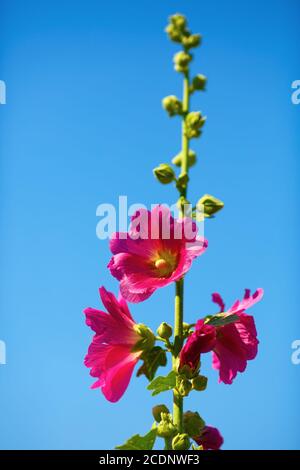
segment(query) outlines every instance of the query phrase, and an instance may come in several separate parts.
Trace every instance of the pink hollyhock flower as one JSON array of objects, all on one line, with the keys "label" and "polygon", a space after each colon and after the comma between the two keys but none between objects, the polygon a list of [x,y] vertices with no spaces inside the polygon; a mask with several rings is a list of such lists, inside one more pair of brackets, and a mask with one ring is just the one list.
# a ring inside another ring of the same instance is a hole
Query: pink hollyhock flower
[{"label": "pink hollyhock flower", "polygon": [[[259,342],[257,338],[257,333],[253,317],[245,313],[245,310],[249,308],[257,302],[261,300],[263,296],[263,289],[259,288],[251,295],[250,290],[246,288],[244,297],[242,301],[237,300],[230,309],[224,315],[230,315],[234,314],[238,316],[240,320],[221,327],[217,327],[217,339],[213,351],[213,368],[219,371],[219,382],[231,385],[238,372],[244,372],[247,365],[247,361],[256,358]],[[225,309],[224,302],[219,294],[216,293],[212,295],[213,301],[219,305],[222,313]]]},{"label": "pink hollyhock flower", "polygon": [[[251,307],[263,297],[263,289],[257,289],[252,296],[250,290],[245,288],[245,294],[242,301],[237,300],[224,315],[237,315],[240,319],[234,323],[223,326],[217,328],[217,340],[213,352],[213,368],[219,371],[219,382],[223,382],[231,385],[238,372],[244,372],[247,366],[247,362],[255,358],[257,354],[257,347],[259,342],[257,338],[257,334],[254,319],[251,315],[246,315],[245,310]],[[216,293],[212,295],[212,300],[220,306],[220,311],[224,313],[225,307],[224,302],[219,294]]]},{"label": "pink hollyhock flower", "polygon": [[194,437],[194,439],[198,445],[203,447],[203,450],[219,450],[223,444],[224,440],[218,429],[214,427],[209,426],[205,426],[202,431],[199,437]]},{"label": "pink hollyhock flower", "polygon": [[263,295],[263,289],[259,289],[251,296],[250,290],[246,288],[244,297],[242,301],[237,300],[229,310],[225,312],[225,305],[220,295],[215,292],[212,296],[213,301],[220,306],[220,311],[225,317],[231,315],[235,315],[239,318],[233,323],[217,327],[207,324],[203,320],[199,320],[196,325],[195,330],[189,337],[180,354],[180,366],[189,365],[194,372],[197,368],[200,360],[200,354],[213,351],[213,368],[219,370],[219,382],[223,382],[230,385],[238,372],[242,372],[246,369],[247,361],[255,358],[257,354],[257,348],[258,344],[256,328],[253,317],[245,313],[245,310],[250,307],[261,299]]},{"label": "pink hollyhock flower", "polygon": [[130,313],[126,303],[122,297],[117,300],[115,296],[102,287],[99,290],[102,301],[108,313],[91,308],[85,309],[86,323],[95,333],[84,362],[87,367],[91,368],[90,375],[99,379],[92,385],[93,389],[99,387],[107,400],[114,402],[118,401],[127,389],[134,367],[143,351],[134,351],[134,348],[141,339],[141,337],[135,329],[136,325]]},{"label": "pink hollyhock flower", "polygon": [[187,365],[191,368],[192,371],[196,371],[199,365],[200,357],[200,353],[206,353],[212,350],[216,343],[216,327],[205,324],[203,319],[197,322],[194,332],[190,335],[182,349],[180,353],[180,367]]},{"label": "pink hollyhock flower", "polygon": [[197,226],[190,218],[174,219],[168,208],[158,205],[151,212],[144,209],[137,211],[131,220],[131,225],[128,233],[121,232],[114,234],[110,242],[110,248],[113,254],[108,266],[113,276],[120,280],[120,289],[124,298],[131,302],[140,302],[150,297],[156,289],[160,288],[180,279],[190,268],[193,260],[204,252],[207,247],[207,240],[197,235]]}]

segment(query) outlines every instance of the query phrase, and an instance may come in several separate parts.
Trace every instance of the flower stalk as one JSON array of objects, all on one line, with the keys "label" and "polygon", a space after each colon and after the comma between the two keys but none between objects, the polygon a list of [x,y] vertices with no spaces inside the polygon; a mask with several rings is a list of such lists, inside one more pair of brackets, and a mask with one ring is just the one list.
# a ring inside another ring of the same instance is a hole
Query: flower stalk
[{"label": "flower stalk", "polygon": [[[172,164],[181,169],[177,171],[168,163],[162,163],[153,170],[154,177],[163,185],[175,184],[179,194],[178,204],[179,218],[173,217],[169,208],[162,205],[155,206],[151,211],[141,208],[133,215],[128,233],[117,232],[111,237],[110,248],[112,255],[108,265],[111,274],[119,283],[119,294],[118,298],[101,286],[100,295],[106,312],[92,308],[85,309],[86,323],[95,333],[85,359],[86,366],[90,368],[90,374],[97,379],[91,388],[100,388],[106,399],[112,402],[118,401],[126,391],[136,364],[141,363],[136,376],[144,375],[149,381],[147,388],[155,396],[163,392],[173,392],[173,412],[164,404],[154,406],[151,412],[155,421],[148,433],[144,435],[136,434],[116,449],[129,450],[152,450],[157,437],[163,439],[165,450],[197,450],[220,449],[223,439],[218,429],[206,424],[198,412],[189,410],[184,412],[184,398],[192,392],[203,392],[207,387],[207,378],[201,372],[201,354],[212,353],[212,366],[219,371],[219,381],[230,385],[238,372],[245,371],[248,361],[256,358],[258,342],[254,318],[244,312],[263,297],[263,289],[257,289],[253,294],[246,288],[243,300],[237,300],[227,311],[222,296],[216,292],[212,294],[212,301],[219,306],[219,312],[205,316],[190,324],[184,323],[184,278],[194,260],[206,251],[209,242],[198,233],[196,222],[212,218],[225,206],[221,200],[209,194],[203,195],[196,204],[190,204],[187,199],[190,168],[197,163],[196,152],[190,148],[190,140],[201,136],[206,118],[198,111],[190,111],[190,96],[196,91],[205,91],[206,77],[201,74],[191,78],[190,66],[193,56],[189,50],[201,44],[201,34],[192,34],[183,15],[177,14],[171,16],[166,30],[171,40],[182,45],[182,50],[174,55],[174,68],[183,77],[183,95],[181,100],[174,95],[169,95],[162,100],[163,107],[171,118],[176,116],[181,118],[181,150],[172,160]],[[158,289],[171,284],[175,284],[174,327],[165,321],[161,322],[155,333],[143,323],[136,323],[131,314],[127,302],[138,303],[145,301]],[[167,366],[167,353],[172,355],[172,370],[166,375],[156,375],[158,368]],[[163,230],[165,222],[170,229],[167,237]],[[152,227],[158,229],[157,233],[152,235]]]},{"label": "flower stalk", "polygon": [[[189,111],[190,94],[189,73],[188,71],[184,73],[183,84],[183,96],[182,107],[183,111],[182,124],[182,138],[181,161],[181,176],[188,175],[189,165],[188,166],[189,144],[189,139],[186,132],[186,117]],[[175,283],[175,301],[174,324],[174,338],[178,340],[179,349],[181,350],[183,342],[184,301],[184,277]],[[173,416],[174,424],[177,428],[179,433],[183,433],[183,398],[174,389],[173,396]],[[180,197],[184,200],[186,199],[188,182],[180,188]],[[184,210],[182,204],[181,204],[179,209],[180,217],[184,217]],[[176,358],[173,354],[173,369],[176,373]]]}]

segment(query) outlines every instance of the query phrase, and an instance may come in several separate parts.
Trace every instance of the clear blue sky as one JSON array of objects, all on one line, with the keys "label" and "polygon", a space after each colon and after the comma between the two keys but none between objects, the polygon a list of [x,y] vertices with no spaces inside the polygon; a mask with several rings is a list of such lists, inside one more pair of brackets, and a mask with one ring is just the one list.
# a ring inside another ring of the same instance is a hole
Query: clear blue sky
[{"label": "clear blue sky", "polygon": [[[169,401],[169,394],[153,399],[145,389],[146,380],[134,379],[122,400],[114,405],[107,403],[99,392],[89,390],[92,380],[82,362],[92,334],[84,324],[83,307],[99,305],[97,288],[102,284],[117,292],[117,283],[105,268],[110,256],[107,243],[96,238],[96,206],[102,202],[116,203],[119,195],[128,195],[130,203],[174,202],[175,189],[159,186],[150,172],[158,163],[168,161],[179,149],[179,121],[167,119],[161,108],[161,98],[168,94],[180,93],[180,77],[172,70],[172,56],[177,48],[167,40],[163,31],[168,15],[178,11],[187,14],[192,29],[204,35],[203,45],[193,65],[193,71],[208,75],[208,92],[193,98],[193,108],[201,109],[208,117],[203,138],[193,144],[199,155],[199,164],[192,171],[190,198],[195,200],[205,193],[212,193],[225,201],[225,208],[216,219],[205,225],[210,248],[195,264],[187,278],[186,299],[186,320],[193,320],[202,314],[211,312],[210,293],[220,291],[229,304],[241,295],[244,287],[265,287],[265,299],[253,309],[261,342],[258,356],[231,386],[219,385],[207,359],[203,363],[209,377],[209,391],[189,397],[187,408],[198,410],[207,421],[220,429],[225,439],[224,448],[300,448],[299,423],[299,397],[300,367],[291,364],[291,342],[300,338],[299,303],[299,191],[298,187],[300,107],[291,104],[291,82],[300,78],[299,41],[300,2],[293,0],[163,1],[73,1],[1,0],[0,77],[7,84],[7,104],[0,107],[1,197],[0,338],[7,343],[7,366],[0,366],[0,448],[112,448],[136,432],[145,433],[152,424],[150,409],[156,402]],[[147,302],[131,307],[136,320],[155,328],[162,320],[173,321],[173,290],[171,286],[157,292]]]}]

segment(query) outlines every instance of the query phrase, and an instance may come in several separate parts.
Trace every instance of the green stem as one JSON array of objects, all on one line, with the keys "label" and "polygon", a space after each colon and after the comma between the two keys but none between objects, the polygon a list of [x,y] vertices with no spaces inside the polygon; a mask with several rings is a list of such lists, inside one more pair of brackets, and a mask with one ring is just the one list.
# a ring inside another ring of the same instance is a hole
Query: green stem
[{"label": "green stem", "polygon": [[[177,281],[175,285],[176,289],[175,298],[175,308],[174,331],[174,343],[178,342],[179,349],[181,349],[183,340],[183,282],[184,284],[183,277],[181,280]],[[183,411],[183,399],[174,389],[173,396],[173,418],[174,424],[177,428],[179,433],[182,433]],[[176,373],[176,359],[174,356],[173,361],[173,369]]]},{"label": "green stem", "polygon": [[[185,128],[186,127],[185,118],[189,111],[189,75],[188,72],[184,75],[183,88],[183,108],[184,114],[182,124],[182,153],[181,174],[188,174],[188,163],[189,141],[186,135]],[[175,343],[178,342],[179,349],[181,350],[183,342],[183,308],[184,286],[184,278],[176,282],[175,305],[174,334]],[[173,394],[173,418],[174,424],[177,428],[179,433],[183,433],[183,398],[174,391]],[[187,192],[187,186],[181,189],[180,195],[186,198]],[[176,370],[176,358],[173,356],[173,370]],[[184,216],[183,210],[181,208],[180,217]]]},{"label": "green stem", "polygon": [[[182,123],[182,147],[181,174],[188,174],[188,160],[189,144],[189,140],[186,135],[185,130],[185,120],[186,116],[189,111],[189,101],[190,96],[189,89],[189,74],[188,72],[184,75],[183,88],[183,111],[184,115]],[[186,188],[185,190],[185,194],[181,194],[186,197]]]},{"label": "green stem", "polygon": [[165,438],[165,445],[164,450],[172,450],[172,438]]}]

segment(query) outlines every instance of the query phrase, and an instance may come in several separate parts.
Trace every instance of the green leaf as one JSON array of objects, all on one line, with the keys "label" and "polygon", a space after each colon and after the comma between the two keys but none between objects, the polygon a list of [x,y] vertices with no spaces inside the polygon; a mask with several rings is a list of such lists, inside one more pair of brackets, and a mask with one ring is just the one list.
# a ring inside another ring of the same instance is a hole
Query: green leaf
[{"label": "green leaf", "polygon": [[147,389],[152,391],[152,396],[154,396],[164,391],[167,391],[172,389],[175,388],[176,384],[176,374],[173,370],[166,376],[160,376],[156,378],[148,385]]},{"label": "green leaf", "polygon": [[229,315],[224,315],[223,313],[219,313],[221,314],[218,314],[206,317],[205,323],[214,326],[218,327],[222,326],[239,321],[239,316],[235,314]]},{"label": "green leaf", "polygon": [[116,447],[117,450],[152,450],[155,442],[157,433],[156,429],[151,429],[145,436],[141,436],[137,434],[128,439],[123,445],[117,446]]},{"label": "green leaf", "polygon": [[192,445],[192,450],[196,450],[201,451],[203,450],[203,446],[195,446],[193,443]]},{"label": "green leaf", "polygon": [[149,381],[153,380],[157,370],[161,366],[166,366],[167,362],[167,358],[165,350],[158,346],[156,346],[149,351],[144,352],[141,357],[144,362],[138,370],[137,373],[137,377],[142,376],[140,375],[145,375]]}]

